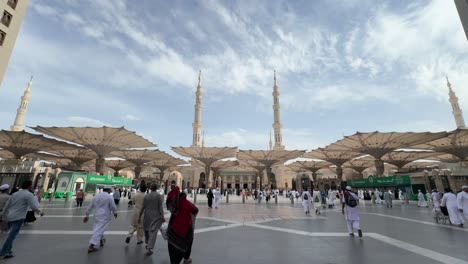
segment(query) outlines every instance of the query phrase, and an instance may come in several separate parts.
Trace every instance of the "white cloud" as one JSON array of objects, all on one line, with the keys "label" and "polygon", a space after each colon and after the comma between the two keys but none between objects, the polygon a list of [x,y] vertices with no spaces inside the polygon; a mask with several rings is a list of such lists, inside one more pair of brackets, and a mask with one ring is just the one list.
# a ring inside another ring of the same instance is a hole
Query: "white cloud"
[{"label": "white cloud", "polygon": [[130,114],[128,114],[124,115],[121,119],[127,121],[137,121],[141,120],[141,118]]},{"label": "white cloud", "polygon": [[84,126],[97,127],[108,126],[112,126],[111,124],[95,119],[86,117],[76,116],[68,116],[70,117],[66,117],[66,120],[69,124],[69,126]]}]

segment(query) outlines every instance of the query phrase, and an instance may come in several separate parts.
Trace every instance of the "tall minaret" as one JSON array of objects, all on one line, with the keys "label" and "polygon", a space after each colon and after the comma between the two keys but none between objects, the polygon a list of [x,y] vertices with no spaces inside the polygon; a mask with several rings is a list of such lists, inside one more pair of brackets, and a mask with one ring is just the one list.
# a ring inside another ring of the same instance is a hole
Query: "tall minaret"
[{"label": "tall minaret", "polygon": [[202,97],[201,76],[201,70],[199,73],[197,90],[196,93],[196,99],[195,110],[194,123],[192,124],[193,130],[193,140],[192,147],[196,147],[196,146],[200,147],[202,146],[201,141],[202,119],[201,114],[202,104],[201,99],[202,101]]},{"label": "tall minaret", "polygon": [[29,80],[28,85],[24,94],[21,98],[21,103],[17,110],[16,118],[15,119],[14,123],[11,127],[12,132],[13,131],[23,131],[24,129],[24,122],[26,115],[27,111],[27,107],[29,103],[31,91],[32,81],[33,78],[31,77],[30,82]]},{"label": "tall minaret", "polygon": [[464,128],[466,127],[461,109],[458,103],[458,97],[457,97],[452,89],[451,84],[448,79],[448,77],[446,77],[447,79],[447,85],[449,89],[449,101],[451,104],[453,110],[452,112],[454,116],[457,127],[458,128]]},{"label": "tall minaret", "polygon": [[269,148],[268,150],[273,150],[272,139],[272,135],[270,130]]},{"label": "tall minaret", "polygon": [[282,144],[282,127],[280,115],[280,111],[279,94],[276,78],[276,71],[274,71],[274,82],[273,93],[272,93],[274,101],[273,107],[274,113],[274,124],[273,122],[274,134],[275,141],[274,148],[276,150],[284,150],[285,147]]}]

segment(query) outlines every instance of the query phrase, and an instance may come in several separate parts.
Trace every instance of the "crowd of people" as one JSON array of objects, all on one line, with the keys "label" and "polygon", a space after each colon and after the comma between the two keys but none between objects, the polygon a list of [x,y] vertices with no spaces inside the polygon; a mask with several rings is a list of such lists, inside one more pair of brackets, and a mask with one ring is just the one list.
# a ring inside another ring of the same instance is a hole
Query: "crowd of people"
[{"label": "crowd of people", "polygon": [[[168,243],[168,253],[172,263],[191,263],[191,250],[194,236],[195,220],[199,209],[187,199],[187,192],[193,197],[193,192],[187,191],[183,192],[177,186],[173,186],[167,195],[165,208],[169,211],[170,215],[167,225],[164,213],[164,190],[153,184],[148,188],[144,183],[138,188],[121,189],[108,186],[97,189],[85,213],[83,222],[87,223],[92,212],[94,212],[93,234],[89,242],[88,253],[97,251],[106,244],[104,233],[111,222],[112,217],[117,218],[117,208],[122,197],[129,197],[129,204],[133,209],[129,232],[125,239],[125,243],[129,244],[136,231],[136,245],[146,244],[146,255],[152,255],[158,232]],[[290,199],[292,204],[301,202],[307,216],[313,211],[318,215],[325,208],[333,209],[340,203],[350,237],[355,235],[355,231],[362,238],[358,208],[360,201],[370,200],[372,204],[385,204],[387,208],[393,208],[393,200],[399,198],[404,205],[409,199],[404,190],[354,190],[349,185],[343,190],[309,190],[305,187],[301,192],[294,190],[239,190],[238,195],[245,197],[251,197],[259,202],[280,196]],[[39,208],[39,200],[32,187],[32,181],[24,181],[21,187],[8,194],[9,185],[5,184],[0,187],[0,228],[2,232],[8,231],[4,244],[0,251],[0,258],[13,258],[13,243],[21,228],[34,214],[45,215]],[[434,211],[440,210],[446,215],[452,225],[463,227],[464,222],[468,217],[468,186],[464,185],[460,193],[455,193],[448,189],[441,192],[434,190],[425,194],[419,189],[417,207],[428,207],[432,206]],[[206,190],[208,208],[220,208],[222,195],[229,196],[229,191],[222,192],[218,188]],[[83,190],[77,190],[76,195],[76,206],[81,207],[86,196]]]}]

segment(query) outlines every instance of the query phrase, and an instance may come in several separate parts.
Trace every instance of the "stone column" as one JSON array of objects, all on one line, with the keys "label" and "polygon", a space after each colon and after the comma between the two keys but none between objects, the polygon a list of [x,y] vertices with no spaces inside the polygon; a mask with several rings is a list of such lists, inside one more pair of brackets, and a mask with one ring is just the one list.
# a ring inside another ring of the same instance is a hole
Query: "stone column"
[{"label": "stone column", "polygon": [[340,185],[343,177],[343,170],[341,166],[342,165],[336,167],[337,179],[337,183],[335,184]]},{"label": "stone column", "polygon": [[383,161],[379,159],[375,159],[374,164],[375,162],[376,172],[376,176],[378,177],[382,177],[384,173],[385,168],[384,167],[384,163]]},{"label": "stone column", "polygon": [[46,170],[44,174],[44,180],[42,184],[42,186],[39,186],[40,188],[46,192],[47,192],[47,188],[50,180],[50,173],[52,172],[52,168],[48,167],[47,169],[46,167]]}]

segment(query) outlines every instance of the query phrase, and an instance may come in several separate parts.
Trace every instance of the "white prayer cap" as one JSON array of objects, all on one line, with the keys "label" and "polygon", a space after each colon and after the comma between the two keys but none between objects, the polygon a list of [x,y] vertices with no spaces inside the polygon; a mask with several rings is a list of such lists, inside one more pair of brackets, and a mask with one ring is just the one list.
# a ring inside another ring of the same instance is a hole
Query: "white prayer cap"
[{"label": "white prayer cap", "polygon": [[[462,189],[468,189],[468,185],[464,185],[463,187],[462,185]],[[1,189],[3,187],[0,187],[0,191]]]},{"label": "white prayer cap", "polygon": [[353,189],[349,186],[346,186],[346,190],[351,190]]},{"label": "white prayer cap", "polygon": [[3,191],[8,189],[9,187],[9,185],[8,184],[4,184],[0,186],[0,191]]}]

